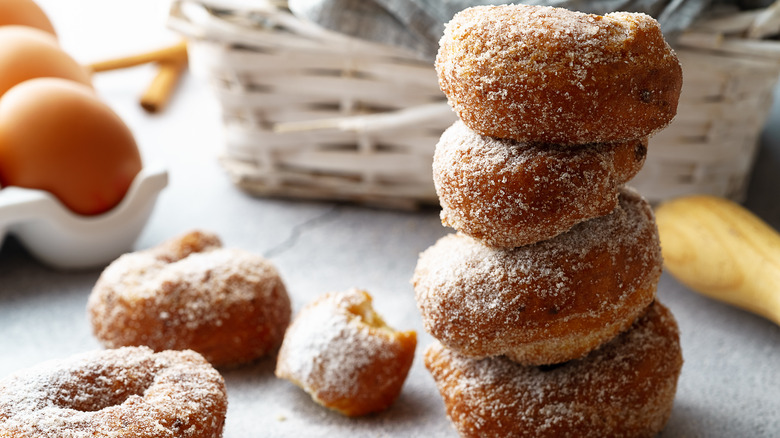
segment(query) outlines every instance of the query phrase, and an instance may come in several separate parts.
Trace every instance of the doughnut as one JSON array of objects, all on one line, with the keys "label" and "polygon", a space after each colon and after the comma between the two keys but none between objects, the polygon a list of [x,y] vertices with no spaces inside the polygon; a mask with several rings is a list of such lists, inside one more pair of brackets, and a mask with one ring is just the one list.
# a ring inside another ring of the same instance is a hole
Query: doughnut
[{"label": "doughnut", "polygon": [[389,407],[399,395],[412,363],[416,346],[416,333],[412,331],[401,332],[390,328],[373,309],[371,296],[365,291],[352,289],[345,292],[335,292],[322,295],[301,310],[289,327],[278,355],[275,373],[277,377],[290,381],[308,393],[316,403],[350,417],[358,416],[381,411]]},{"label": "doughnut", "polygon": [[473,130],[484,135],[521,141],[563,144],[580,144],[624,141],[649,136],[667,126],[675,116],[682,83],[682,69],[674,52],[665,41],[657,21],[645,14],[616,12],[600,16],[544,6],[505,5],[471,7],[460,12],[446,25],[435,64],[440,86],[457,115]]},{"label": "doughnut", "polygon": [[420,255],[412,280],[425,329],[447,347],[466,356],[477,358],[504,355],[517,362],[528,365],[538,365],[562,362],[580,357],[627,329],[653,300],[662,267],[661,252],[652,210],[647,202],[632,189],[624,188],[620,194],[618,207],[608,215],[580,223],[567,232],[548,240],[516,248],[491,248],[462,233],[455,233],[443,237]]},{"label": "doughnut", "polygon": [[647,138],[608,144],[594,144],[571,146],[526,143],[483,136],[471,130],[459,120],[444,132],[436,146],[433,164],[433,178],[442,209],[441,213],[442,223],[481,241],[486,245],[500,247],[516,247],[551,238],[566,231],[578,222],[611,213],[616,208],[618,188],[635,176],[644,163],[647,150]]},{"label": "doughnut", "polygon": [[626,332],[583,358],[559,364],[544,366],[522,366],[502,356],[478,360],[466,358],[436,343],[427,348],[424,357],[425,365],[432,375],[443,399],[448,417],[462,437],[536,437],[594,437],[653,437],[664,428],[672,410],[677,382],[683,362],[677,325],[672,314],[656,301]]},{"label": "doughnut", "polygon": [[242,250],[222,248],[218,237],[211,233],[193,231],[148,250],[122,255],[102,272],[89,297],[87,307],[94,334],[107,347],[145,345],[157,351],[190,349],[198,352],[217,367],[239,365],[271,353],[280,345],[291,316],[291,304],[283,282],[274,266],[262,257]]},{"label": "doughnut", "polygon": [[146,347],[126,347],[121,349],[94,351],[43,363],[0,380],[0,436],[21,438],[56,437],[66,438],[87,437],[142,438],[175,437],[212,438],[221,437],[227,409],[227,397],[223,378],[202,356],[192,351],[167,351],[156,353]]}]

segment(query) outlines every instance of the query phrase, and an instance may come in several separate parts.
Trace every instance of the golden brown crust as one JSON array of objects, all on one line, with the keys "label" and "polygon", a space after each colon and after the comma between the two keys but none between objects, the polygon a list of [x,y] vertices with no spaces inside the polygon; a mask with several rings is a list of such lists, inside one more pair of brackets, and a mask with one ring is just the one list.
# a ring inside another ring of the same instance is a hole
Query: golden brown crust
[{"label": "golden brown crust", "polygon": [[416,346],[416,335],[415,331],[399,332],[388,327],[372,309],[370,294],[359,290],[351,290],[346,292],[325,294],[306,306],[296,317],[288,329],[277,359],[276,376],[290,381],[305,390],[318,403],[348,416],[357,416],[384,410],[398,397],[412,363]]},{"label": "golden brown crust", "polygon": [[199,230],[194,230],[177,237],[163,242],[157,246],[149,249],[146,253],[161,261],[168,263],[172,263],[181,260],[194,253],[200,253],[223,247],[220,239],[216,234]]},{"label": "golden brown crust", "polygon": [[21,438],[55,437],[68,438],[91,436],[126,438],[137,438],[169,436],[175,437],[210,438],[221,437],[227,408],[227,399],[223,377],[200,355],[191,351],[168,351],[156,353],[145,347],[127,347],[122,349],[98,351],[77,355],[63,360],[48,362],[5,378],[0,383],[0,435]]},{"label": "golden brown crust", "polygon": [[280,345],[291,316],[290,301],[280,275],[272,264],[260,256],[236,249],[222,249],[215,234],[192,232],[168,241],[153,249],[123,255],[104,270],[89,297],[88,310],[95,335],[105,345],[112,348],[133,345],[146,345],[157,351],[171,349],[192,349],[202,354],[215,366],[237,365],[271,353]]},{"label": "golden brown crust", "polygon": [[656,302],[625,332],[601,348],[581,359],[553,366],[541,367],[523,366],[501,357],[478,360],[470,359],[449,350],[437,343],[428,348],[425,355],[425,365],[433,376],[443,398],[447,414],[462,437],[536,437],[653,437],[663,428],[669,417],[673,405],[677,381],[683,363],[676,322],[668,309]]},{"label": "golden brown crust", "polygon": [[507,355],[517,362],[536,365],[562,362],[582,356],[627,328],[655,297],[655,289],[661,273],[662,261],[657,231],[649,204],[634,191],[624,187],[621,193],[619,205],[611,214],[578,224],[569,231],[552,239],[513,249],[490,248],[461,233],[445,236],[421,254],[412,280],[425,328],[433,336],[449,348],[469,357]]},{"label": "golden brown crust", "polygon": [[436,61],[440,86],[460,118],[472,129],[484,135],[523,141],[568,144],[623,141],[651,135],[669,124],[675,115],[682,82],[682,71],[676,56],[664,39],[657,22],[645,14],[616,12],[602,16],[580,13],[552,7],[517,5],[473,7],[460,12],[446,26]]},{"label": "golden brown crust", "polygon": [[616,207],[619,187],[634,177],[644,164],[647,148],[647,138],[610,144],[594,144],[574,146],[531,144],[493,138],[477,134],[459,121],[445,131],[436,147],[433,165],[433,178],[442,208],[442,222],[490,246],[503,247],[516,247],[552,238],[584,220],[608,214]]}]

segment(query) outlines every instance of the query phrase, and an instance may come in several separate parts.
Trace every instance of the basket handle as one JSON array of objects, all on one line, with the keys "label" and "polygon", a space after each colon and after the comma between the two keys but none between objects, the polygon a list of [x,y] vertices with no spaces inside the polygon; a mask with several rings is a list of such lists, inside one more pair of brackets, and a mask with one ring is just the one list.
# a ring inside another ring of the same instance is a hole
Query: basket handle
[{"label": "basket handle", "polygon": [[688,48],[713,51],[740,56],[751,56],[778,61],[780,57],[780,43],[766,38],[780,34],[780,0],[766,8],[753,10],[730,14],[723,16],[703,19],[695,22],[691,29],[682,33],[678,39],[676,45]]},{"label": "basket handle", "polygon": [[774,3],[759,12],[747,30],[746,37],[752,39],[762,39],[771,36],[780,34],[780,1],[775,1]]}]

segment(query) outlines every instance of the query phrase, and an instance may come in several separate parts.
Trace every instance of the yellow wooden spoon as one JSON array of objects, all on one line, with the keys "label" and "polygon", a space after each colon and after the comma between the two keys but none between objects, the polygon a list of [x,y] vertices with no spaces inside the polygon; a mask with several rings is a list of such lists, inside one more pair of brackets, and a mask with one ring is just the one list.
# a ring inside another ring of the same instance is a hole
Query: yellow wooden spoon
[{"label": "yellow wooden spoon", "polygon": [[739,307],[767,318],[780,325],[780,235],[763,221],[734,202],[711,196],[689,196],[662,203],[655,211],[666,269],[683,284],[700,293]]}]

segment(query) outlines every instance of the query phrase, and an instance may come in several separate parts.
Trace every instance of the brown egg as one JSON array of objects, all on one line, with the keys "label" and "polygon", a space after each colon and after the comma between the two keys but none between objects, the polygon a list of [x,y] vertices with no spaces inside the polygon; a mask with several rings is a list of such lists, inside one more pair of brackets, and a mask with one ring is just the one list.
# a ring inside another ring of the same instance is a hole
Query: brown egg
[{"label": "brown egg", "polygon": [[23,26],[0,26],[0,96],[13,86],[29,79],[44,77],[55,77],[67,79],[91,86],[91,79],[87,70],[61,49],[55,37],[41,30]]},{"label": "brown egg", "polygon": [[140,154],[131,131],[114,111],[97,97],[93,90],[84,85],[58,78],[37,78],[17,85],[0,98],[0,186],[18,186],[49,191],[73,212],[83,215],[96,215],[110,210],[122,200],[132,181],[142,167]]},{"label": "brown egg", "polygon": [[13,25],[19,25],[33,27],[47,32],[53,35],[56,35],[55,29],[48,17],[40,7],[34,2],[30,0],[0,0],[0,26]]}]

